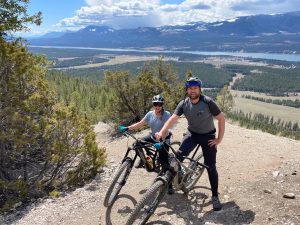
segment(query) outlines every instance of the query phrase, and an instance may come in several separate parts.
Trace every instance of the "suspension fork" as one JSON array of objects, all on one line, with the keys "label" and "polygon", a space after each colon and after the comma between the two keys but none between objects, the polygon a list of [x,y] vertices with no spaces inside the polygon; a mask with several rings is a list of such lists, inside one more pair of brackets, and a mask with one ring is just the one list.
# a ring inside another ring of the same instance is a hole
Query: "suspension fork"
[{"label": "suspension fork", "polygon": [[[122,161],[122,164],[125,160],[130,159],[132,159],[132,165],[133,165],[138,155],[137,156],[137,151],[134,149],[130,147],[128,147],[125,155]],[[128,156],[130,151],[131,151],[134,150],[135,152],[135,154],[133,158],[132,158]]]},{"label": "suspension fork", "polygon": [[143,163],[146,164],[146,158],[144,153],[143,148],[138,148],[134,151],[136,151],[136,157],[139,156]]}]

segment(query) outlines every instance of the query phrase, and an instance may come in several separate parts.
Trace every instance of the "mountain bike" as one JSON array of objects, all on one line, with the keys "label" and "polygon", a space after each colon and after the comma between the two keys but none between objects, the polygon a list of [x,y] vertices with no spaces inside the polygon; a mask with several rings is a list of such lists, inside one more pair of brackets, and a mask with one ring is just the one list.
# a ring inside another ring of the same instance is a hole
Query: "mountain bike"
[{"label": "mountain bike", "polygon": [[[111,206],[116,199],[123,186],[125,185],[134,164],[137,158],[139,157],[144,168],[149,172],[159,172],[161,168],[158,158],[158,151],[154,148],[154,144],[137,138],[132,134],[126,131],[122,134],[128,137],[132,137],[135,141],[133,145],[127,148],[127,150],[118,169],[113,178],[104,198],[104,206],[107,207]],[[175,146],[179,146],[181,142],[173,142],[172,145]]]},{"label": "mountain bike", "polygon": [[[202,153],[198,154],[197,153],[200,146],[199,144],[193,154],[192,158],[184,157],[184,161],[190,161],[187,167],[185,163],[178,160],[176,151],[169,144],[169,147],[172,151],[172,153],[168,153],[169,157],[169,166],[166,170],[161,172],[155,179],[152,185],[146,192],[140,201],[136,205],[129,217],[125,225],[134,225],[132,224],[142,225],[146,223],[150,217],[154,212],[166,193],[169,185],[172,181],[173,185],[173,188],[187,192],[192,189],[199,179],[203,173],[204,169],[209,167],[198,161],[202,160],[203,156]],[[166,150],[162,148],[160,150]]]}]

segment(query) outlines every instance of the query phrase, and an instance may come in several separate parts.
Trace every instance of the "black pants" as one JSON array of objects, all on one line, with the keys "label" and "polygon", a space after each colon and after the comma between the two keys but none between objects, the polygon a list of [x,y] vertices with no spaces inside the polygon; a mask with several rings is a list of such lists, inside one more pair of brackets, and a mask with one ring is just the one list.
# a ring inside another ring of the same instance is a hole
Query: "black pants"
[{"label": "black pants", "polygon": [[198,143],[201,146],[204,158],[204,164],[208,166],[210,168],[208,169],[207,169],[213,197],[218,195],[218,173],[216,167],[216,155],[217,151],[216,146],[212,147],[208,146],[208,140],[215,139],[215,131],[213,131],[207,134],[198,134],[188,131],[184,137],[182,141],[181,145],[179,149],[179,156],[181,156],[181,160],[183,160],[183,156],[188,156],[193,149],[195,149]]},{"label": "black pants", "polygon": [[[165,144],[163,145],[165,146],[161,147],[165,149],[160,149],[158,154],[159,158],[158,158],[160,163],[163,167],[169,165],[168,160],[168,155],[167,151],[169,151],[169,146]],[[157,143],[157,142],[153,136],[152,135],[148,135],[142,138],[145,141],[152,143]],[[170,143],[170,136],[172,135],[168,135],[165,140],[169,145]]]}]

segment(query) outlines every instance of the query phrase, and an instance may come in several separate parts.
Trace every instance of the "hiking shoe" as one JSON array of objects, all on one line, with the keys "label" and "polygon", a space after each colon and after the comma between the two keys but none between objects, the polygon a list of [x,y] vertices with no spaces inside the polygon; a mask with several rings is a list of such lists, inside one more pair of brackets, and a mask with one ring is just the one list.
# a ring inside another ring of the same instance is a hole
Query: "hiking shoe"
[{"label": "hiking shoe", "polygon": [[143,164],[142,160],[138,158],[137,161],[136,165],[135,163],[135,168],[143,168],[144,165]]},{"label": "hiking shoe", "polygon": [[222,209],[222,205],[221,204],[218,196],[212,196],[212,200],[213,208],[214,211],[218,211]]},{"label": "hiking shoe", "polygon": [[172,184],[170,184],[168,188],[168,194],[170,195],[174,194],[175,191],[174,190]]}]

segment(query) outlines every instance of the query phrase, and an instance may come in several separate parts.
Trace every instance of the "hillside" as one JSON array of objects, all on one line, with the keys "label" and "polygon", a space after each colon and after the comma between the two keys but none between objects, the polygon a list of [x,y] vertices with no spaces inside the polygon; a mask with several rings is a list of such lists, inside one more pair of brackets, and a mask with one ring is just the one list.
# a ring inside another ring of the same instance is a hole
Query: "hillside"
[{"label": "hillside", "polygon": [[[200,224],[271,224],[299,224],[300,218],[300,142],[291,139],[275,136],[255,130],[250,130],[226,123],[226,130],[224,139],[218,150],[218,159],[217,163],[220,179],[220,195],[225,208],[219,212],[213,212],[210,201],[210,194],[206,172],[200,180],[193,191],[187,196],[180,191],[171,196],[167,195],[147,224],[175,225]],[[64,193],[62,197],[55,199],[44,199],[32,205],[21,211],[16,211],[12,214],[0,220],[0,224],[35,225],[41,224],[54,225],[61,224],[72,225],[93,224],[110,225],[120,225],[124,223],[135,202],[139,200],[156,175],[148,173],[142,169],[133,169],[128,182],[121,192],[120,197],[110,209],[103,208],[103,199],[108,185],[114,171],[123,157],[127,145],[133,142],[124,137],[109,140],[107,130],[109,126],[102,124],[98,124],[95,129],[99,143],[107,147],[108,164],[93,182],[70,193]],[[186,128],[186,119],[180,119],[173,129],[176,140],[181,140],[182,134]],[[284,193],[294,192],[296,199],[283,198]],[[142,136],[150,131],[146,130],[137,135]]]},{"label": "hillside", "polygon": [[179,26],[145,27],[141,27],[134,29],[123,29],[117,30],[110,27],[91,25],[75,32],[70,32],[57,36],[57,34],[48,34],[39,38],[29,40],[30,45],[44,46],[67,46],[107,48],[138,48],[167,49],[195,51],[235,51],[258,52],[300,53],[299,40],[300,24],[299,26],[300,12],[290,12],[290,13],[271,15],[261,15],[240,17],[232,20],[209,23],[198,22]]}]

